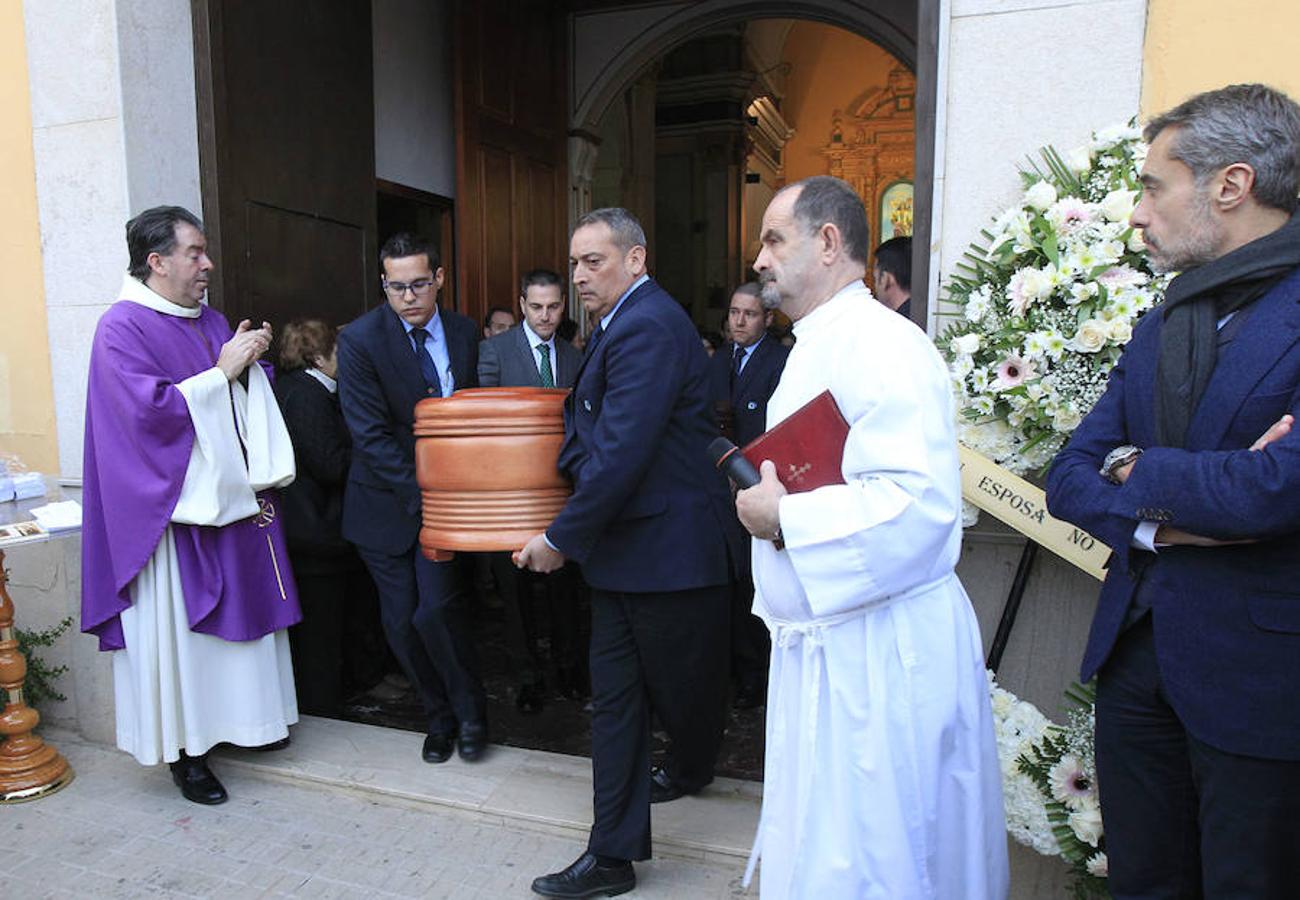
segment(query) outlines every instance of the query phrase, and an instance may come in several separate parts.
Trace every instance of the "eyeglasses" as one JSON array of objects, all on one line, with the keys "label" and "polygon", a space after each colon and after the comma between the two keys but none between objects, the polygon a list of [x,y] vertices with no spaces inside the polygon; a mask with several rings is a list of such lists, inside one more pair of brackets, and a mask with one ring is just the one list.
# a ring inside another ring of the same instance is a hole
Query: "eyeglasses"
[{"label": "eyeglasses", "polygon": [[419,279],[409,283],[384,281],[384,288],[387,293],[395,298],[403,297],[408,289],[417,296],[422,296],[428,293],[434,286],[434,281],[430,279]]}]

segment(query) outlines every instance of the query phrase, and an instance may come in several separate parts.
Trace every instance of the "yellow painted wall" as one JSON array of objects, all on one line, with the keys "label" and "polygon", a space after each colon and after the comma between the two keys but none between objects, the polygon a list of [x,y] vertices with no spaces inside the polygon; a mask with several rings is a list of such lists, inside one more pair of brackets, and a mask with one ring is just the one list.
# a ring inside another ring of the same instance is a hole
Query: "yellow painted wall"
[{"label": "yellow painted wall", "polygon": [[0,210],[4,211],[0,226],[0,454],[17,454],[30,470],[58,473],[57,438],[42,267],[22,0],[0,0]]},{"label": "yellow painted wall", "polygon": [[1295,0],[1252,0],[1251,4],[1226,3],[1221,0],[1148,0],[1148,17],[1143,60],[1142,112],[1145,117],[1161,113],[1195,93],[1237,82],[1266,82],[1300,101],[1300,69],[1297,36],[1300,32],[1300,4]]},{"label": "yellow painted wall", "polygon": [[781,111],[786,120],[795,130],[794,137],[784,146],[785,181],[792,182],[810,176],[827,174],[827,161],[820,151],[830,140],[833,111],[847,107],[870,88],[886,86],[889,72],[899,63],[893,56],[865,39],[836,27],[807,21],[798,21],[792,26],[782,52],[782,61],[790,64]]}]

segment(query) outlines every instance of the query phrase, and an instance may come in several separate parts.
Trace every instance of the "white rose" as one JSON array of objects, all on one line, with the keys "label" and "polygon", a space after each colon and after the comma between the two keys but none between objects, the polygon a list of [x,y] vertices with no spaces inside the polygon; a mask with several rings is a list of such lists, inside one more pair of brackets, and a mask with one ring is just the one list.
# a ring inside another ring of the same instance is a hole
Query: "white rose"
[{"label": "white rose", "polygon": [[1119,344],[1125,344],[1132,338],[1132,327],[1128,320],[1116,318],[1111,321],[1107,327],[1109,341]]},{"label": "white rose", "polygon": [[1111,191],[1101,202],[1099,207],[1102,214],[1107,221],[1120,223],[1127,222],[1132,213],[1136,203],[1136,191],[1120,189]]},{"label": "white rose", "polygon": [[1067,168],[1076,175],[1082,175],[1090,169],[1092,164],[1092,155],[1090,149],[1086,146],[1079,146],[1068,152],[1064,158]]},{"label": "white rose", "polygon": [[1093,353],[1098,351],[1105,345],[1108,335],[1107,324],[1096,319],[1089,319],[1080,325],[1073,339],[1074,348],[1082,352]]},{"label": "white rose", "polygon": [[980,335],[973,333],[969,333],[955,338],[950,342],[950,349],[955,354],[968,356],[973,354],[979,349],[981,341]]},{"label": "white rose", "polygon": [[1059,408],[1053,416],[1053,426],[1058,432],[1067,433],[1072,432],[1081,423],[1081,417],[1077,411],[1071,407],[1068,406]]},{"label": "white rose", "polygon": [[1103,833],[1102,815],[1098,806],[1084,808],[1070,814],[1068,819],[1070,827],[1080,840],[1094,847],[1098,845]]},{"label": "white rose", "polygon": [[1142,230],[1134,228],[1127,241],[1127,247],[1131,252],[1138,253],[1142,252],[1147,248],[1143,237]]},{"label": "white rose", "polygon": [[1042,212],[1049,208],[1057,199],[1057,192],[1053,185],[1043,179],[1033,185],[1025,192],[1024,199],[1026,204],[1038,211]]}]

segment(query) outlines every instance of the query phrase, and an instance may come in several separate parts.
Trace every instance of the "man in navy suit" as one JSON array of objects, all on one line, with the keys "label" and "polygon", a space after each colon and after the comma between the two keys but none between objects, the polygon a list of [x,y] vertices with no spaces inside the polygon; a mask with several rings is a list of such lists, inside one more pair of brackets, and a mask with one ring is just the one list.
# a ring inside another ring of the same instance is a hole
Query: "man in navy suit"
[{"label": "man in navy suit", "polygon": [[[551,576],[540,576],[514,568],[507,553],[491,554],[491,569],[505,606],[508,641],[519,665],[516,706],[523,713],[537,713],[543,708],[545,695],[544,662],[539,651],[536,632],[544,619],[550,618],[552,649],[562,692],[572,696],[581,695],[582,648],[578,640],[577,606],[578,576],[571,564]],[[516,386],[554,388],[572,388],[583,355],[569,342],[557,339],[556,331],[564,316],[564,284],[558,273],[545,269],[533,269],[521,277],[520,300],[522,323],[482,341],[479,348],[478,373],[480,387]],[[534,587],[545,591],[551,617],[541,616],[532,601]]]},{"label": "man in navy suit", "polygon": [[1146,126],[1150,150],[1142,171],[1143,195],[1130,220],[1143,232],[1151,263],[1159,271],[1178,271],[1161,304],[1141,319],[1100,400],[1057,458],[1048,478],[1049,511],[1088,530],[1113,550],[1082,666],[1082,678],[1098,677],[1095,750],[1113,897],[1294,897],[1300,862],[1300,514],[1300,440],[1289,429],[1300,398],[1300,219],[1294,214],[1300,183],[1300,105],[1263,85],[1237,85],[1194,97]]},{"label": "man in navy suit", "polygon": [[872,285],[873,293],[879,301],[906,318],[910,318],[912,240],[910,236],[898,236],[882,242],[875,250],[872,271]]},{"label": "man in navy suit", "polygon": [[[558,466],[574,481],[574,494],[547,530],[528,541],[517,562],[536,571],[552,571],[568,559],[577,560],[592,591],[591,673],[593,696],[592,741],[594,820],[587,851],[565,870],[535,879],[532,890],[545,896],[576,897],[621,893],[636,885],[631,861],[649,858],[652,784],[672,796],[698,791],[711,780],[723,724],[730,559],[724,533],[729,497],[707,458],[707,446],[716,433],[706,387],[706,357],[695,328],[682,307],[646,274],[646,240],[641,226],[625,209],[599,209],[581,217],[570,241],[571,279],[591,320],[596,323],[565,411],[566,435]],[[673,755],[653,783],[650,768],[650,726],[653,711],[673,741]]]},{"label": "man in navy suit", "polygon": [[[779,381],[790,350],[768,335],[773,313],[764,307],[761,300],[761,286],[755,281],[736,288],[729,302],[727,324],[731,342],[709,359],[710,394],[724,424],[730,426],[730,437],[742,448],[766,431],[767,404]],[[751,612],[754,590],[750,565],[750,542],[742,538],[735,580],[731,586],[731,671],[736,684],[734,705],[738,708],[753,708],[763,704],[766,690],[770,641],[766,625]],[[734,527],[741,528],[738,518]]]},{"label": "man in navy suit", "polygon": [[456,389],[477,386],[478,325],[472,319],[438,307],[437,296],[445,278],[436,247],[405,232],[389,239],[380,251],[387,302],[346,325],[337,342],[341,409],[353,438],[353,454],[344,499],[343,536],[356,545],[380,592],[382,622],[392,650],[421,697],[429,724],[421,755],[428,763],[448,760],[454,748],[468,762],[482,757],[487,743],[485,696],[479,676],[466,605],[469,599],[455,562],[433,563],[424,557],[417,543],[422,501],[415,474],[414,407],[422,399],[449,395]]}]

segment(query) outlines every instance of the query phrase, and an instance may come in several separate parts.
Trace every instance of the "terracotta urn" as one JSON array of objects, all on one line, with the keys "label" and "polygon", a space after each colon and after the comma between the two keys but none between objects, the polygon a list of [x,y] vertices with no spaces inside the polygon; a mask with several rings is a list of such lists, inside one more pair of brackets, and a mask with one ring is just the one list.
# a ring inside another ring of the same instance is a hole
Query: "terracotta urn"
[{"label": "terracotta urn", "polygon": [[415,409],[416,471],[422,494],[421,548],[428,558],[446,560],[457,550],[470,552],[516,550],[549,525],[571,494],[571,487],[556,467],[564,436],[563,405],[568,389],[513,387],[457,390],[451,397],[422,400]]}]

